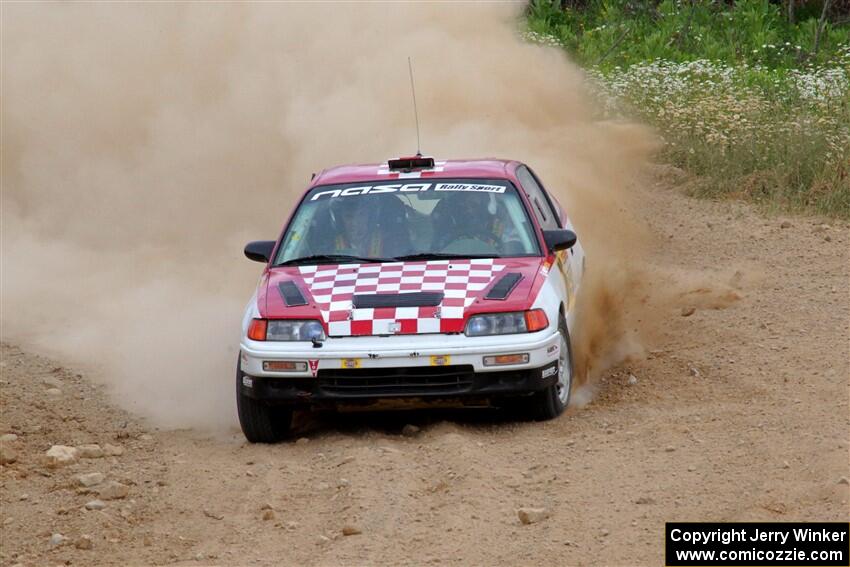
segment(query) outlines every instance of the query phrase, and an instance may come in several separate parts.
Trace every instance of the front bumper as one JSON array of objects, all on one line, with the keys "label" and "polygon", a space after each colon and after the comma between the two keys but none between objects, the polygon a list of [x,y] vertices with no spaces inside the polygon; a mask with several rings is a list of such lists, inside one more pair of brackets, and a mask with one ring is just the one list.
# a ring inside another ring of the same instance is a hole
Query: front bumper
[{"label": "front bumper", "polygon": [[[326,340],[321,348],[312,348],[309,343],[271,343],[243,340],[240,356],[242,375],[240,388],[244,395],[272,403],[307,405],[328,403],[367,402],[383,399],[416,398],[426,400],[463,398],[471,401],[529,394],[554,384],[557,379],[559,334],[547,330],[530,334],[472,338],[461,335],[424,335],[381,337],[349,337]],[[528,354],[528,363],[485,367],[483,357],[506,354]],[[263,369],[263,361],[283,361],[306,362],[306,370],[299,372],[271,372]]]}]

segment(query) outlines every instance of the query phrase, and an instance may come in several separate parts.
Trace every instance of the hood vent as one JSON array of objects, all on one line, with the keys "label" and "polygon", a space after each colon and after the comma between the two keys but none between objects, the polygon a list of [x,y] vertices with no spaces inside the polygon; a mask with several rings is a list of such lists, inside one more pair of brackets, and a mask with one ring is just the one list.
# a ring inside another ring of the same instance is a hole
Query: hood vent
[{"label": "hood vent", "polygon": [[485,299],[492,300],[505,300],[510,294],[522,278],[522,274],[518,273],[507,273],[492,287],[485,297]]},{"label": "hood vent", "polygon": [[290,307],[295,306],[307,305],[307,301],[299,287],[292,281],[285,281],[278,284],[278,289],[286,306]]},{"label": "hood vent", "polygon": [[352,304],[354,308],[409,307],[419,307],[438,306],[442,302],[444,295],[442,292],[416,292],[412,293],[390,294],[353,295]]}]

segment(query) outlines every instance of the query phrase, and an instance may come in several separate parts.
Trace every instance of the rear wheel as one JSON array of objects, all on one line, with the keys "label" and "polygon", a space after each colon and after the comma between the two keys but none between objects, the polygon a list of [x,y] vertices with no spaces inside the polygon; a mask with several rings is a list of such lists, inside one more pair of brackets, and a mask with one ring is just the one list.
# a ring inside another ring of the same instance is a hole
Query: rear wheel
[{"label": "rear wheel", "polygon": [[568,405],[571,391],[573,371],[571,344],[566,322],[563,316],[559,316],[559,344],[558,379],[556,383],[538,392],[527,398],[520,400],[520,406],[516,407],[524,418],[540,421],[549,420],[560,415]]},{"label": "rear wheel", "polygon": [[282,440],[289,436],[292,428],[292,408],[275,407],[244,395],[242,391],[242,380],[244,375],[241,370],[241,362],[237,362],[236,387],[237,408],[240,425],[244,435],[249,442],[256,443],[274,443]]}]

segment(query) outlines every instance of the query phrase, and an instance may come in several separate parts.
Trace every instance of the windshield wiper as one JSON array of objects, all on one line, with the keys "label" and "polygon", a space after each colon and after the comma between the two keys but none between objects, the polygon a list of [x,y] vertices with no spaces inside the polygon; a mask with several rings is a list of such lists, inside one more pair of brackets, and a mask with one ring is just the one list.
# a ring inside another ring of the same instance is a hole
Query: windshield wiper
[{"label": "windshield wiper", "polygon": [[418,253],[394,257],[394,261],[428,260],[433,259],[473,259],[494,258],[498,258],[499,256],[495,254],[464,254],[435,252],[424,252],[422,253]]},{"label": "windshield wiper", "polygon": [[344,254],[321,254],[295,258],[275,264],[277,266],[318,263],[349,263],[353,262],[366,263],[378,263],[394,261],[394,258],[376,258],[362,257]]}]

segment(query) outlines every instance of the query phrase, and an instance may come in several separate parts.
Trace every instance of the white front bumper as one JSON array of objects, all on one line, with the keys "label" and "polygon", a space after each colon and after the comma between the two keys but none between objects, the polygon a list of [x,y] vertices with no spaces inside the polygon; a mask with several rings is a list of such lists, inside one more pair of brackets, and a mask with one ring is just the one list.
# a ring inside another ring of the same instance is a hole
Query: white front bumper
[{"label": "white front bumper", "polygon": [[[254,341],[243,337],[241,344],[241,370],[247,375],[261,377],[312,377],[321,369],[360,368],[386,368],[453,365],[471,365],[476,372],[539,368],[557,359],[559,354],[559,335],[550,328],[536,333],[471,338],[464,335],[404,335],[384,337],[354,337],[332,338],[325,340],[320,348],[313,348],[309,342],[272,342]],[[484,366],[483,357],[487,356],[528,353],[529,363],[498,366]],[[304,372],[271,372],[263,370],[263,361],[294,361],[307,363]]]}]

